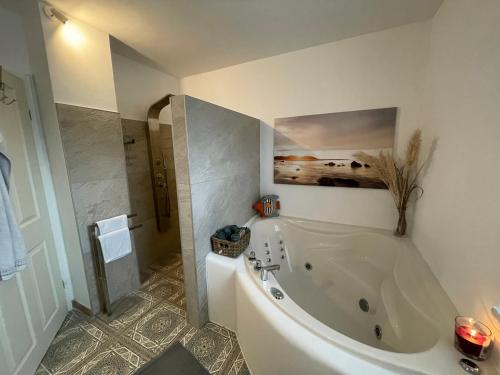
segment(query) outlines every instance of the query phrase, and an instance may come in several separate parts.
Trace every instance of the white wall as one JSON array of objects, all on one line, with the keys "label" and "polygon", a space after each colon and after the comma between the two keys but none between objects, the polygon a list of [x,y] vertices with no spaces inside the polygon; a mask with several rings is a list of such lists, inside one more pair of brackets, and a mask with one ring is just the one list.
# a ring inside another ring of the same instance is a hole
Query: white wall
[{"label": "white wall", "polygon": [[115,92],[109,35],[76,20],[72,19],[64,25],[58,21],[49,19],[45,16],[42,7],[40,10],[49,66],[54,99],[55,103],[60,103],[110,111],[117,112],[117,106]]},{"label": "white wall", "polygon": [[[152,104],[168,94],[178,94],[180,90],[180,83],[177,78],[118,54],[114,53],[112,55],[118,110],[122,118],[145,121],[148,109]],[[164,123],[171,124],[171,119],[168,111],[161,111],[160,120]]]},{"label": "white wall", "polygon": [[[0,64],[20,78],[29,74],[33,77],[26,78],[28,99],[33,120],[34,134],[37,150],[57,252],[61,275],[66,285],[65,291],[68,303],[74,298],[84,305],[88,305],[88,294],[76,229],[68,183],[62,150],[58,148],[57,138],[52,135],[58,134],[59,125],[56,118],[43,39],[41,33],[41,26],[37,3],[26,0],[18,0],[12,9],[0,8]],[[49,165],[47,153],[53,162]],[[57,128],[56,134],[52,131]]]},{"label": "white wall", "polygon": [[281,185],[273,185],[272,128],[275,118],[311,114],[395,106],[399,107],[397,142],[406,142],[410,132],[419,125],[421,90],[421,85],[427,54],[430,23],[418,23],[268,58],[181,79],[181,88],[184,93],[262,119],[264,123],[261,130],[261,193],[276,193],[280,195],[282,204],[282,214],[330,221],[393,229],[396,213],[389,193],[383,190]]},{"label": "white wall", "polygon": [[[260,118],[270,126],[277,117],[388,106],[400,106],[398,144],[403,147],[410,132],[416,127],[422,127],[428,145],[433,137],[437,137],[437,147],[422,183],[426,193],[417,205],[412,238],[421,251],[461,314],[475,316],[496,329],[496,336],[500,338],[500,322],[492,317],[489,307],[500,302],[500,251],[498,242],[500,230],[499,167],[500,133],[500,2],[496,0],[446,0],[431,23],[414,24],[274,57],[264,59],[182,79],[181,88],[184,93]],[[262,192],[277,192],[282,198],[283,214],[380,227],[392,228],[394,224],[392,204],[386,192],[370,190],[272,185],[272,133],[265,125],[261,134],[262,158]]]},{"label": "white wall", "polygon": [[500,302],[500,104],[500,2],[496,0],[449,0],[444,2],[433,20],[426,90],[424,96],[425,134],[437,137],[437,148],[429,170],[423,181],[425,193],[416,210],[413,239],[454,302],[460,313],[477,317],[496,326],[496,337],[500,338],[500,322],[492,317],[489,312],[491,306]]},{"label": "white wall", "polygon": [[17,0],[13,2],[17,13],[21,17],[26,39],[26,43],[31,71],[33,75],[37,92],[38,105],[50,163],[50,168],[55,189],[68,261],[75,300],[85,306],[90,306],[90,301],[86,281],[81,250],[69,184],[66,165],[63,151],[59,125],[55,108],[44,37],[42,29],[41,18],[38,3],[31,0]]},{"label": "white wall", "polygon": [[28,53],[26,46],[24,31],[22,23],[17,14],[4,8],[0,7],[0,64],[3,68],[20,77],[30,73],[31,71],[29,64]]}]

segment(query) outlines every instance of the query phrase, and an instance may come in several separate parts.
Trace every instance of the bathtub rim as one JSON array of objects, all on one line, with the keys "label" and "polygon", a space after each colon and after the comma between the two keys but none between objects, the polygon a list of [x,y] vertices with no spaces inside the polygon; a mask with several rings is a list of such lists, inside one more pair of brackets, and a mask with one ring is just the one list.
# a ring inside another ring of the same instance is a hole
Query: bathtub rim
[{"label": "bathtub rim", "polygon": [[[396,352],[380,349],[358,341],[326,325],[311,315],[301,307],[290,297],[271,273],[269,279],[265,284],[260,279],[258,272],[254,271],[246,256],[242,256],[238,263],[236,279],[238,283],[246,279],[251,281],[253,285],[271,304],[277,311],[300,326],[321,339],[327,345],[333,345],[335,348],[346,352],[394,373],[409,373],[437,374],[441,372],[428,372],[423,364],[430,363],[437,364],[448,373],[454,373],[460,356],[453,346],[453,339],[452,330],[438,324],[439,333],[436,342],[426,350],[410,353]],[[246,224],[251,228],[256,223],[268,220],[282,220],[296,222],[320,223],[324,225],[335,226],[342,230],[336,234],[350,234],[364,232],[376,233],[386,236],[393,236],[392,232],[384,229],[363,227],[346,224],[342,224],[284,216],[269,218],[262,218],[255,216]],[[286,295],[283,300],[273,299],[268,289],[273,286],[278,288]],[[411,242],[408,238],[394,238],[395,241],[402,243]],[[251,246],[245,251],[246,255],[252,250]],[[453,358],[452,362],[445,358]]]},{"label": "bathtub rim", "polygon": [[[274,304],[272,299],[264,297],[260,298],[262,294],[267,294],[262,288],[256,287],[251,275],[245,272],[238,272],[236,277],[238,301],[242,298],[241,294],[251,302],[253,308],[262,314],[257,316],[253,315],[251,317],[266,320],[274,328],[270,335],[277,334],[286,339],[288,343],[299,350],[304,357],[304,361],[313,361],[313,366],[328,367],[327,374],[358,375],[360,367],[364,369],[369,368],[373,371],[363,373],[390,375],[421,375],[425,373],[408,367],[403,367],[389,361],[382,361],[377,358],[366,357],[358,352],[346,349],[325,339],[314,331],[303,326],[300,321],[296,320],[288,314],[284,314],[283,310]],[[247,361],[248,368],[253,372],[255,364],[248,360],[252,357],[251,352],[255,352],[254,342],[248,343],[242,335],[242,330],[240,326],[248,324],[248,319],[240,319],[242,313],[238,308],[237,317],[237,337],[244,357]],[[290,334],[289,328],[295,326],[306,331],[297,340],[297,332]],[[303,346],[303,340],[304,335],[308,337],[308,342],[314,341],[314,346]],[[349,358],[354,361],[342,367]],[[291,343],[290,336],[296,336]],[[262,341],[263,339],[260,335],[257,340]],[[315,350],[319,347],[323,348],[319,351]],[[255,373],[266,374],[262,371]],[[256,303],[256,298],[261,301]],[[337,360],[341,358],[341,363]]]},{"label": "bathtub rim", "polygon": [[[328,326],[317,319],[301,307],[290,297],[279,283],[274,276],[269,275],[269,280],[263,285],[260,280],[258,272],[253,271],[247,259],[244,259],[242,265],[246,270],[240,271],[238,277],[242,273],[249,277],[254,287],[259,290],[263,297],[270,301],[279,312],[313,334],[319,337],[328,344],[333,345],[354,355],[363,357],[368,360],[391,367],[396,363],[404,363],[408,359],[420,354],[430,353],[435,348],[440,346],[443,340],[440,334],[434,345],[423,351],[410,353],[396,352],[380,349],[361,342],[354,339]],[[269,291],[270,287],[275,287],[281,290],[285,297],[283,300],[277,300],[272,297]],[[414,368],[403,366],[394,369],[401,368],[407,370],[415,370]],[[386,360],[381,360],[381,357],[393,357]]]},{"label": "bathtub rim", "polygon": [[[431,277],[433,282],[443,291],[447,299],[443,304],[446,303],[449,310],[447,316],[433,316],[416,303],[406,289],[401,287],[400,275],[396,270],[398,264],[403,257],[399,254],[395,255],[392,271],[395,282],[403,296],[422,316],[434,329],[441,331],[438,338],[433,344],[437,344],[442,334],[446,335],[449,334],[449,330],[444,330],[442,326],[448,323],[451,316],[455,317],[458,312],[420,252],[412,242],[408,236],[400,237],[396,237],[391,230],[331,222],[287,216],[280,216],[267,218],[263,218],[256,215],[248,221],[246,225],[251,228],[258,223],[269,221],[283,221],[287,224],[315,233],[326,235],[344,236],[361,235],[367,234],[384,237],[401,247],[407,255],[416,256],[420,262],[423,262],[422,266],[426,267],[427,276]],[[315,229],[311,229],[305,225],[299,223],[307,223],[310,225],[319,225],[337,228],[337,231],[323,231]],[[244,253],[247,256],[252,249],[252,240],[249,246]],[[425,352],[427,350],[412,352],[413,353]],[[433,345],[428,348],[428,350],[432,348]],[[279,284],[279,280],[275,281]]]}]

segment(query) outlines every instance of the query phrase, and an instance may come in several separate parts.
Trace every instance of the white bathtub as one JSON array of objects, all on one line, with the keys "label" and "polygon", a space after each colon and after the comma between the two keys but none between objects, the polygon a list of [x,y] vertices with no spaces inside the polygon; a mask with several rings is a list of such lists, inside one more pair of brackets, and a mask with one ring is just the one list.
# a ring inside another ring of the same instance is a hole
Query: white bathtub
[{"label": "white bathtub", "polygon": [[[459,354],[453,347],[453,325],[455,309],[415,247],[406,239],[398,239],[386,231],[290,218],[281,217],[270,219],[257,219],[251,223],[252,234],[250,246],[246,253],[253,251],[263,264],[280,264],[280,270],[263,283],[246,256],[233,260],[212,254],[207,258],[210,320],[236,331],[242,350],[253,375],[291,374],[466,374],[458,365]],[[284,292],[284,299],[276,300],[269,291],[273,286]],[[487,365],[481,364],[483,374],[496,374]]]}]

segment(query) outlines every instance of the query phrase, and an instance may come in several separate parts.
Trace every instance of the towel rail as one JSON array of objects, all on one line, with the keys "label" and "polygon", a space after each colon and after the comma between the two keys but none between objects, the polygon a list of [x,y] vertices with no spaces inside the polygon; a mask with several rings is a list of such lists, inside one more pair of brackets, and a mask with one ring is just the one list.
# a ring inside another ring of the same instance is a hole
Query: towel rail
[{"label": "towel rail", "polygon": [[[109,295],[105,264],[102,252],[98,239],[98,227],[96,222],[88,226],[89,236],[90,238],[92,255],[96,277],[97,288],[98,292],[101,311],[109,316],[112,312],[112,304]],[[142,223],[128,227],[130,231],[137,229],[143,226]],[[127,220],[138,216],[137,212],[127,215]]]},{"label": "towel rail", "polygon": [[[138,216],[138,214],[136,213],[131,214],[127,215],[127,219],[130,219]],[[129,228],[130,230],[135,229],[142,226],[142,224],[140,224]],[[94,223],[90,225],[90,227],[95,228],[97,227],[97,223]]]}]

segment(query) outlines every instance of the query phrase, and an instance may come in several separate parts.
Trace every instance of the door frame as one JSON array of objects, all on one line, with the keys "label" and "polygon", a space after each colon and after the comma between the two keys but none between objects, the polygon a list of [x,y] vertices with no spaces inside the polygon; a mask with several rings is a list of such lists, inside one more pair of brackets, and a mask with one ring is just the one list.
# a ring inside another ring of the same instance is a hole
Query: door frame
[{"label": "door frame", "polygon": [[47,202],[48,213],[56,250],[58,263],[64,288],[66,304],[68,310],[72,310],[72,302],[74,298],[73,288],[62,228],[58,207],[55,190],[52,177],[45,138],[37,99],[37,93],[34,79],[32,75],[24,75],[23,80],[28,104],[30,112],[31,124],[38,162],[40,170],[44,195]]}]

